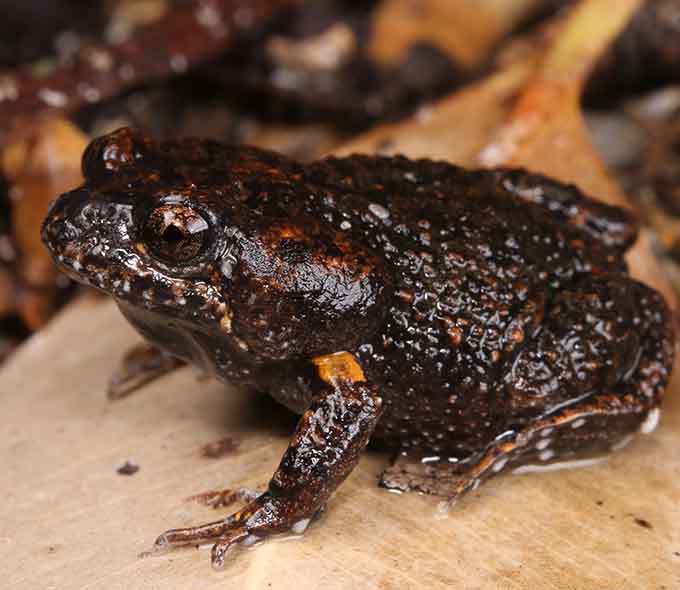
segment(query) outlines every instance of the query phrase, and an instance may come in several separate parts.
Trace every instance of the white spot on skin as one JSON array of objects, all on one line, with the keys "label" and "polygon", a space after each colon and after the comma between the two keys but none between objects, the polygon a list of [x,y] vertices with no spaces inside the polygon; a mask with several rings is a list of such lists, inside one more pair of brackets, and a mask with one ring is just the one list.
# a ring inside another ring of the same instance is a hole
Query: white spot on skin
[{"label": "white spot on skin", "polygon": [[82,269],[83,268],[81,263],[77,260],[73,260],[71,264],[72,268],[77,272],[80,272]]},{"label": "white spot on skin", "polygon": [[585,419],[581,418],[578,419],[571,423],[571,428],[573,429],[577,429],[581,427],[586,423]]},{"label": "white spot on skin", "polygon": [[232,315],[230,311],[227,311],[222,317],[220,323],[220,327],[227,333],[231,333],[232,329]]},{"label": "white spot on skin", "polygon": [[231,257],[227,257],[223,259],[220,266],[223,277],[230,279],[233,275],[235,261]]},{"label": "white spot on skin", "polygon": [[302,519],[298,521],[291,527],[291,531],[295,534],[303,534],[310,523],[310,518],[305,518],[307,519]]},{"label": "white spot on skin", "polygon": [[170,62],[170,66],[172,70],[176,73],[182,73],[186,71],[188,67],[188,61],[185,55],[180,54],[176,54],[171,57]]},{"label": "white spot on skin", "polygon": [[346,220],[345,220],[341,222],[340,227],[341,230],[348,230],[352,227],[350,222]]},{"label": "white spot on skin", "polygon": [[597,458],[577,460],[573,461],[556,462],[549,465],[527,465],[516,468],[511,472],[514,474],[537,473],[556,471],[567,469],[580,468],[595,465],[606,461],[608,457],[601,457]]},{"label": "white spot on skin", "polygon": [[653,432],[657,427],[659,423],[660,419],[660,408],[654,408],[650,410],[640,427],[640,432],[644,434],[649,434]]},{"label": "white spot on skin", "polygon": [[99,101],[101,97],[101,95],[98,89],[86,83],[82,83],[78,85],[77,89],[79,93],[87,102],[92,103]]},{"label": "white spot on skin", "polygon": [[624,448],[633,440],[634,436],[632,435],[628,435],[613,445],[611,447],[611,451],[615,452],[620,450]]},{"label": "white spot on skin", "polygon": [[195,18],[198,23],[206,28],[213,29],[223,25],[219,13],[215,7],[209,4],[201,3],[195,13]]},{"label": "white spot on skin", "polygon": [[551,449],[547,449],[542,451],[539,455],[539,460],[544,461],[548,461],[554,457],[555,456],[555,452]]},{"label": "white spot on skin", "polygon": [[66,106],[68,101],[66,95],[61,92],[57,91],[47,88],[42,88],[38,93],[39,98],[47,105],[56,108],[60,108]]},{"label": "white spot on skin", "polygon": [[128,293],[132,290],[131,289],[130,283],[128,280],[124,280],[122,286],[122,288],[123,292]]},{"label": "white spot on skin", "polygon": [[87,60],[92,67],[97,70],[103,72],[109,71],[113,65],[113,58],[108,52],[97,49],[92,49],[87,52],[86,57]]},{"label": "white spot on skin", "polygon": [[501,471],[506,465],[508,461],[509,460],[505,457],[504,457],[499,460],[495,462],[492,468],[492,471],[497,473]]},{"label": "white spot on skin", "polygon": [[547,448],[552,442],[552,440],[547,438],[545,438],[538,441],[535,446],[537,450],[541,451]]},{"label": "white spot on skin", "polygon": [[368,206],[368,210],[374,215],[378,218],[382,220],[388,219],[390,215],[389,211],[383,206],[377,203],[370,203]]},{"label": "white spot on skin", "polygon": [[543,437],[547,437],[551,435],[553,433],[554,429],[555,428],[550,427],[541,431],[540,436]]}]

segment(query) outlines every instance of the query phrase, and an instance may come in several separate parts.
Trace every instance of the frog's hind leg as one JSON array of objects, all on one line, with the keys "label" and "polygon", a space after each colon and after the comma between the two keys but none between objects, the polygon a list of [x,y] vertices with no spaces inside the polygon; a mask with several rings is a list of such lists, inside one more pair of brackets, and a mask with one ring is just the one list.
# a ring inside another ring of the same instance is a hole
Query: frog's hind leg
[{"label": "frog's hind leg", "polygon": [[382,475],[381,486],[406,491],[413,490],[447,497],[452,504],[468,491],[474,490],[487,479],[504,471],[522,472],[555,470],[563,468],[586,466],[602,461],[610,451],[614,451],[626,445],[637,430],[647,434],[655,428],[659,418],[659,408],[650,408],[644,400],[624,401],[619,394],[605,394],[593,397],[538,420],[520,431],[509,431],[499,437],[482,453],[460,463],[448,463],[444,461],[422,462],[401,455]]},{"label": "frog's hind leg", "polygon": [[[670,374],[673,357],[673,337],[669,311],[658,293],[625,276],[592,276],[557,297],[539,335],[512,361],[505,387],[507,427],[499,427],[499,436],[483,451],[459,463],[414,462],[403,456],[383,474],[382,485],[390,488],[411,489],[447,496],[453,501],[491,476],[506,470],[544,470],[581,465],[623,446],[635,432],[650,433],[659,421],[659,404]],[[594,383],[602,393],[577,395],[584,387],[586,392]],[[536,407],[549,408],[544,415],[532,415]],[[622,325],[616,328],[617,317]]]}]

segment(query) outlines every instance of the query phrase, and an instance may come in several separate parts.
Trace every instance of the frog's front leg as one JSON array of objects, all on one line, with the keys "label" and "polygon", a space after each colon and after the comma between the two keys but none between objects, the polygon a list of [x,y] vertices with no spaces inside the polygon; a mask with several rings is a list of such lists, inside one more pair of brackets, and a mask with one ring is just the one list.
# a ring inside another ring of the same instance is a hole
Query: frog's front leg
[{"label": "frog's front leg", "polygon": [[155,543],[158,547],[215,542],[212,552],[213,567],[223,567],[226,552],[234,545],[247,539],[255,539],[290,530],[303,531],[309,521],[323,506],[330,496],[354,468],[373,431],[381,413],[382,401],[375,388],[366,382],[363,372],[354,357],[348,353],[340,353],[314,359],[323,384],[299,422],[290,444],[266,491],[239,511],[224,519],[201,526],[170,530],[162,534]]},{"label": "frog's front leg", "polygon": [[147,384],[184,365],[185,362],[173,355],[153,345],[144,342],[130,349],[119,363],[109,381],[107,389],[107,395],[110,400],[116,400],[126,397]]}]

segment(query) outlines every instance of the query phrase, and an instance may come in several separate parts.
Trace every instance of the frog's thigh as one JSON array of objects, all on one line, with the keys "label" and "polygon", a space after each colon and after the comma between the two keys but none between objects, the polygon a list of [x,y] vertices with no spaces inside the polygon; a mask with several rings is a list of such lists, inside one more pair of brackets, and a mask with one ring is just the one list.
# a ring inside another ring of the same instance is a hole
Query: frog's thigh
[{"label": "frog's thigh", "polygon": [[302,532],[310,520],[324,505],[332,493],[353,470],[374,429],[382,411],[382,402],[375,388],[365,382],[363,372],[354,357],[346,352],[314,359],[323,384],[300,421],[289,445],[265,492],[233,515],[223,520],[196,527],[166,531],[157,541],[158,546],[177,545],[216,541],[212,554],[213,565],[219,567],[223,564],[226,552],[236,543],[258,539],[274,533],[290,530]]},{"label": "frog's thigh", "polygon": [[147,384],[184,365],[184,361],[148,343],[141,343],[128,351],[116,368],[109,381],[107,392],[109,399],[120,399],[129,395]]},{"label": "frog's thigh", "polygon": [[[541,470],[591,463],[595,456],[623,447],[638,430],[644,433],[651,432],[658,422],[661,398],[669,377],[673,356],[673,343],[670,313],[659,295],[649,288],[626,277],[590,277],[580,294],[588,293],[588,297],[578,297],[578,291],[564,292],[561,297],[575,304],[587,302],[600,309],[605,290],[624,290],[629,297],[629,307],[618,311],[640,319],[635,323],[636,345],[633,350],[632,364],[618,367],[626,373],[621,381],[605,388],[604,392],[583,398],[573,397],[548,414],[525,419],[523,428],[510,429],[482,452],[459,466],[441,463],[418,463],[402,457],[383,474],[382,484],[389,488],[412,489],[456,498],[488,478],[506,469]],[[569,353],[580,348],[573,334],[566,333],[580,319],[570,316],[567,308],[561,308],[551,324],[550,317],[544,327],[549,343],[537,339],[524,351],[531,356],[533,347],[545,347],[543,353],[559,353],[552,347],[560,342],[569,347]],[[563,391],[568,391],[574,383],[566,382],[569,372],[559,372],[565,381],[556,383],[552,391],[558,404]],[[584,345],[603,345],[596,341],[596,335],[586,330],[580,334]],[[601,337],[605,330],[597,318],[589,318]],[[623,363],[629,355],[616,355],[612,352],[612,357]],[[561,328],[565,333],[553,339],[556,334]],[[514,407],[522,413],[527,409]],[[592,296],[599,292],[600,298]]]},{"label": "frog's thigh", "polygon": [[671,314],[659,293],[625,275],[611,274],[581,276],[554,297],[542,323],[540,333],[523,347],[515,357],[508,359],[503,370],[502,391],[498,394],[505,404],[498,409],[510,424],[527,424],[531,418],[580,399],[590,393],[610,391],[627,400],[623,403],[633,403],[631,395],[650,406],[658,404],[669,377],[673,353],[673,340]]}]

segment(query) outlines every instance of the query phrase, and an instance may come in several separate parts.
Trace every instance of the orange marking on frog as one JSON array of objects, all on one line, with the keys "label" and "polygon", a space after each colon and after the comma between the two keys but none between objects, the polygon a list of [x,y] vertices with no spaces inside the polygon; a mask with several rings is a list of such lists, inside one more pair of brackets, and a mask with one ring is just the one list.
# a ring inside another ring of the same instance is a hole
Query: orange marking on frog
[{"label": "orange marking on frog", "polygon": [[347,352],[340,352],[332,354],[316,357],[311,360],[317,366],[321,379],[331,385],[336,379],[344,379],[353,383],[366,381],[364,373],[360,365],[353,355]]}]

